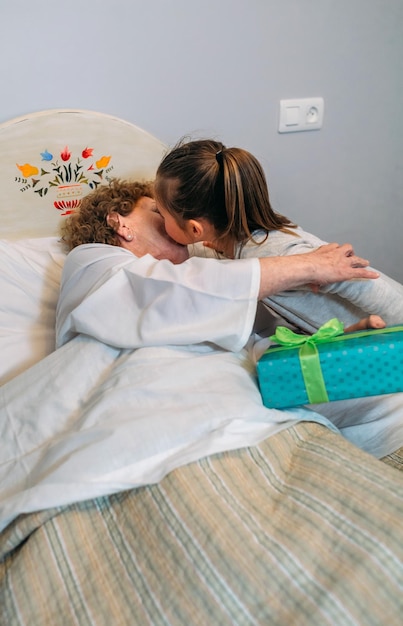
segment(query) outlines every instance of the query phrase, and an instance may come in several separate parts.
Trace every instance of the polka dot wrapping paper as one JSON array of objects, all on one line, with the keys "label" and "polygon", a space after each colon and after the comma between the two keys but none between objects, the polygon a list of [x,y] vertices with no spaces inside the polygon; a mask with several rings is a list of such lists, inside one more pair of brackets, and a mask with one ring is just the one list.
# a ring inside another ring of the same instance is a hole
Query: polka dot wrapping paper
[{"label": "polka dot wrapping paper", "polygon": [[[317,356],[315,358],[319,363],[327,396],[327,399],[320,399],[315,402],[331,401],[392,393],[403,391],[403,326],[396,326],[381,330],[363,331],[343,334],[316,345]],[[270,408],[288,408],[313,403],[308,394],[301,364],[301,347],[283,347],[273,346],[266,351],[257,364],[258,381],[264,405]]]}]

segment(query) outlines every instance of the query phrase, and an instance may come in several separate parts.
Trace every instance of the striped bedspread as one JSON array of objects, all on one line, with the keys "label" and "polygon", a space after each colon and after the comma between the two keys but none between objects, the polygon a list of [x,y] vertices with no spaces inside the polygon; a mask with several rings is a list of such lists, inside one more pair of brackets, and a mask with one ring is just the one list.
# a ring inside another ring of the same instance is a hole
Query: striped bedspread
[{"label": "striped bedspread", "polygon": [[173,471],[160,483],[100,499],[20,517],[1,534],[1,582],[0,601],[2,626],[71,626],[170,625],[174,626],[277,625],[401,625],[403,621],[403,472],[403,451],[379,461],[359,450],[338,435],[315,423],[300,423],[253,447],[212,456]]}]

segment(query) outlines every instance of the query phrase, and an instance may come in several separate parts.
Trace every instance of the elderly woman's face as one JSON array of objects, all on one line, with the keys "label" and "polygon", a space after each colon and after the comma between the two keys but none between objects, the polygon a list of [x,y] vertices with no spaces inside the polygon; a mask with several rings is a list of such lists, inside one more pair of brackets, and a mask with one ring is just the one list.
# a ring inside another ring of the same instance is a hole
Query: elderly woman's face
[{"label": "elderly woman's face", "polygon": [[137,202],[131,214],[125,217],[125,222],[130,228],[133,235],[133,240],[125,243],[124,247],[128,249],[134,254],[139,257],[149,254],[158,259],[167,259],[176,264],[181,263],[189,258],[187,246],[179,244],[169,237],[165,229],[164,220],[157,210],[155,202],[152,198],[144,197]]}]

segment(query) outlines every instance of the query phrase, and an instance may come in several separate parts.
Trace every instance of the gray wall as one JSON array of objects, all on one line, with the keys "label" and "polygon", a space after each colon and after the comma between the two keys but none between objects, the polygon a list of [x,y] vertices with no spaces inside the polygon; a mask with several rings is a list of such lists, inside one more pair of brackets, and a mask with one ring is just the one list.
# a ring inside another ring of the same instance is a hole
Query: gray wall
[{"label": "gray wall", "polygon": [[[376,266],[403,283],[402,225],[403,191],[402,161],[403,133],[399,115],[403,115],[403,0],[216,0],[117,0],[113,2],[84,0],[57,1],[1,0],[0,37],[1,122],[32,111],[53,108],[80,108],[105,112],[132,121],[171,145],[182,135],[215,136],[229,145],[238,145],[253,151],[265,166],[274,207],[326,240],[349,241]],[[322,95],[325,100],[324,127],[319,131],[282,135],[277,132],[279,99]]]}]

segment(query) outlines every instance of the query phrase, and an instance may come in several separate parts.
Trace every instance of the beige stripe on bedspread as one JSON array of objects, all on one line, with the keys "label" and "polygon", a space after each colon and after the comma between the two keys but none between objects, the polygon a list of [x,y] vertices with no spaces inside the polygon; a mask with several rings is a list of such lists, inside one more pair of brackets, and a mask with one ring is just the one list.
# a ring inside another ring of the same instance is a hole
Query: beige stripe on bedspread
[{"label": "beige stripe on bedspread", "polygon": [[[9,554],[3,563],[0,603],[8,626],[80,625],[112,626],[145,624],[183,626],[299,625],[402,624],[403,600],[403,474],[355,448],[339,436],[317,424],[299,424],[252,448],[217,455],[174,471],[159,484],[69,507],[60,512],[55,510],[22,517],[2,534],[2,547],[9,551],[27,535],[29,539]],[[388,457],[388,463],[399,467],[402,455]]]}]

